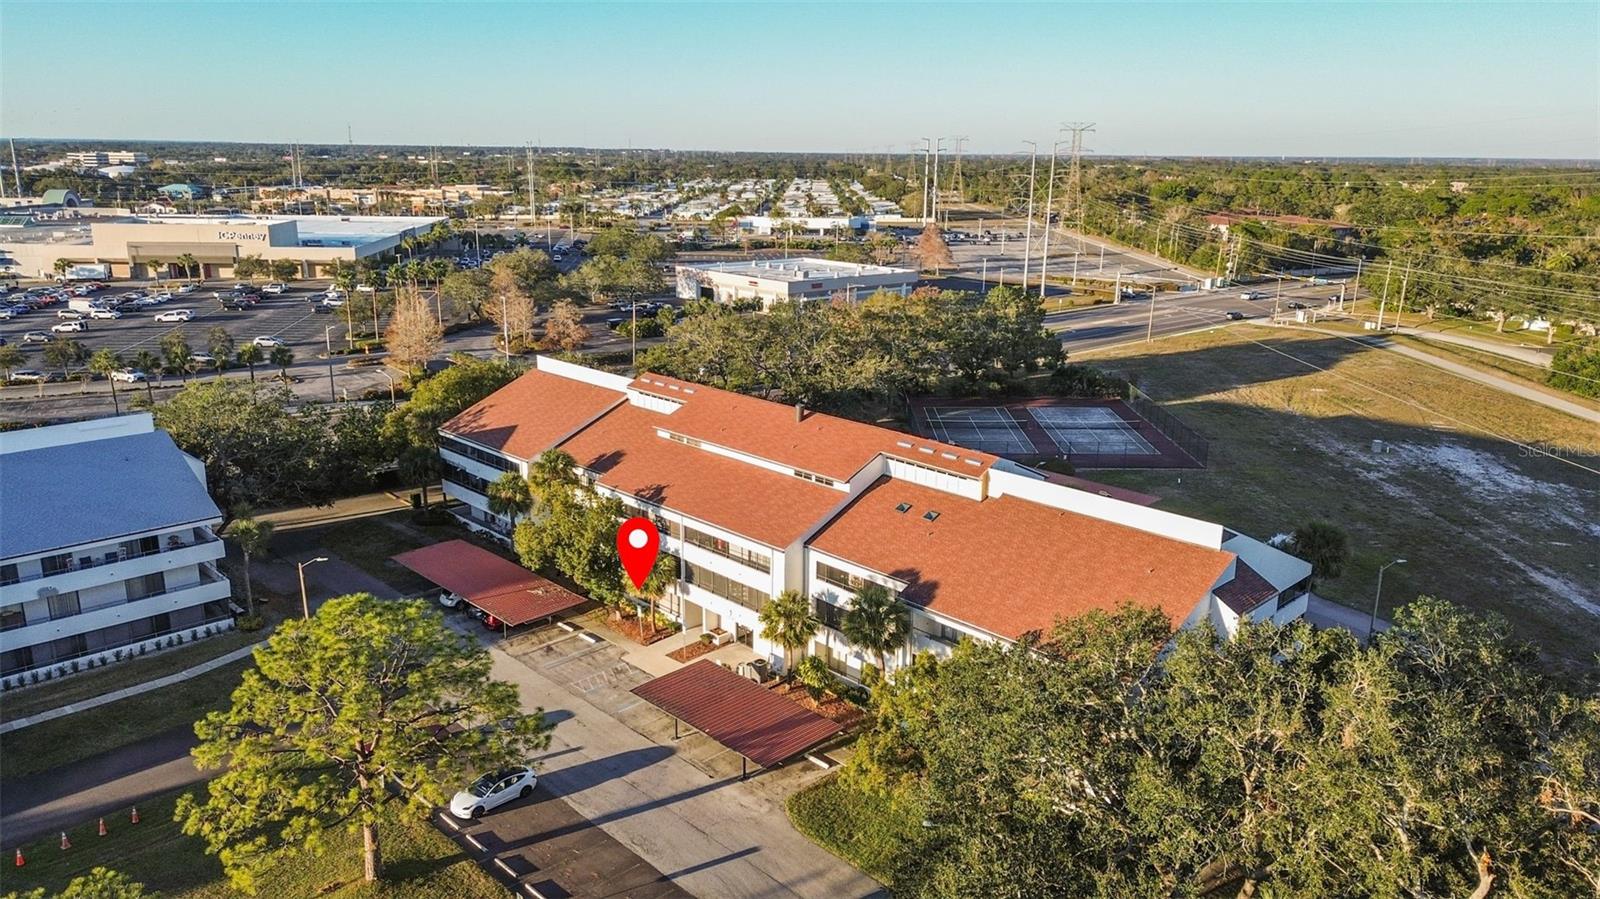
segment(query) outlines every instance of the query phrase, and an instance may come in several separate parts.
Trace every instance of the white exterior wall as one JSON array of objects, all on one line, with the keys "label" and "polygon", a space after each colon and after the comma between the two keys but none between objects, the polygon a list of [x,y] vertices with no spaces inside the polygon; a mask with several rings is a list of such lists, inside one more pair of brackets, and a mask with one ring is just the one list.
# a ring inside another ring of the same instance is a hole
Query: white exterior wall
[{"label": "white exterior wall", "polygon": [[993,496],[1012,495],[1048,506],[1075,512],[1106,521],[1213,549],[1221,547],[1224,529],[1221,525],[1149,508],[1048,482],[1035,480],[997,469],[990,469],[988,481],[989,494]]}]

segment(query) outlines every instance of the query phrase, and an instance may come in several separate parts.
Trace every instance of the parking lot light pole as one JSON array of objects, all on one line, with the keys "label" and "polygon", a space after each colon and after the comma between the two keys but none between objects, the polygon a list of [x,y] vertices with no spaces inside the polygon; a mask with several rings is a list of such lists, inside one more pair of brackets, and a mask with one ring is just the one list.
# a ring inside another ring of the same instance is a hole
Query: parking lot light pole
[{"label": "parking lot light pole", "polygon": [[396,389],[393,377],[387,372],[386,368],[379,368],[379,373],[385,377],[388,382],[389,389],[391,397],[391,404],[393,405],[397,402],[396,397]]},{"label": "parking lot light pole", "polygon": [[303,616],[306,620],[310,618],[309,604],[303,568],[316,563],[329,561],[327,557],[317,557],[306,561],[297,563],[297,570],[302,600]]},{"label": "parking lot light pole", "polygon": [[337,402],[337,397],[334,380],[335,379],[334,364],[331,347],[331,329],[333,325],[325,326],[325,333],[326,355],[328,366],[330,397],[330,402]]},{"label": "parking lot light pole", "polygon": [[1405,564],[1407,560],[1403,558],[1398,558],[1380,567],[1378,575],[1373,607],[1369,622],[1368,643],[1370,644],[1376,633],[1376,623],[1381,596],[1383,577],[1384,572],[1391,566]]}]

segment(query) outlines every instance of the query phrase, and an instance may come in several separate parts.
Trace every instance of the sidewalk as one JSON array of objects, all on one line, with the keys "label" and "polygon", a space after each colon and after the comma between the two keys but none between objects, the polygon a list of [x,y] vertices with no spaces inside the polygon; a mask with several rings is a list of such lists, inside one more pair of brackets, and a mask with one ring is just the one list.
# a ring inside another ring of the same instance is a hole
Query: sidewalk
[{"label": "sidewalk", "polygon": [[113,702],[178,683],[189,678],[201,675],[246,657],[255,649],[257,644],[252,644],[232,651],[190,668],[119,690],[97,696],[78,702],[0,724],[0,734],[8,733]]}]

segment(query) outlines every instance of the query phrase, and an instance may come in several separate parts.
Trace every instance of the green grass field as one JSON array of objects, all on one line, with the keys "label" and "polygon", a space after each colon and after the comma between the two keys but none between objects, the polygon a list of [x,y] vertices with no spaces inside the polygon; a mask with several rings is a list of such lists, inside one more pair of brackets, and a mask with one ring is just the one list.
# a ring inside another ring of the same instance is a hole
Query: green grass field
[{"label": "green grass field", "polygon": [[[72,848],[63,852],[56,836],[23,847],[26,865],[17,870],[7,858],[0,890],[24,892],[41,886],[53,893],[98,865],[120,871],[170,899],[208,899],[243,895],[229,885],[217,860],[205,853],[202,841],[184,835],[171,816],[179,793],[171,793],[140,807],[141,823],[132,825],[125,814],[107,820],[108,836],[98,837],[94,820],[68,832]],[[328,842],[327,851],[319,856],[300,856],[275,866],[259,886],[257,895],[282,899],[306,897],[391,897],[395,899],[474,899],[506,896],[505,890],[432,825],[412,817],[379,828],[386,868],[385,877],[372,889],[362,881],[359,834],[337,832]]]},{"label": "green grass field", "polygon": [[1539,644],[1557,663],[1583,665],[1600,649],[1600,530],[1593,513],[1600,502],[1600,427],[1543,406],[1457,377],[1427,364],[1338,337],[1290,330],[1237,326],[1077,356],[1132,379],[1212,441],[1208,470],[1178,472],[1086,471],[1087,477],[1159,495],[1159,508],[1218,520],[1265,539],[1315,517],[1331,521],[1350,534],[1354,559],[1343,575],[1320,586],[1318,592],[1358,608],[1371,608],[1378,566],[1396,557],[1409,560],[1385,574],[1383,613],[1418,594],[1433,594],[1473,609],[1504,614],[1514,634]]},{"label": "green grass field", "polygon": [[787,806],[789,817],[797,830],[881,882],[890,884],[896,851],[911,841],[921,821],[915,812],[888,799],[853,788],[836,775],[820,781],[789,798]]}]

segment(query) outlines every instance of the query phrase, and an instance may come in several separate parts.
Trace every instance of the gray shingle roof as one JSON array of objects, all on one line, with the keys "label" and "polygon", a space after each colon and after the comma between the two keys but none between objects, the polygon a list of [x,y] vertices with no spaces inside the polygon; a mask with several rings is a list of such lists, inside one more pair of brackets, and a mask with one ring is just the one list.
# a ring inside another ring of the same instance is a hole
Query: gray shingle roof
[{"label": "gray shingle roof", "polygon": [[175,444],[164,431],[0,454],[0,558],[11,558],[220,518],[221,514]]}]

